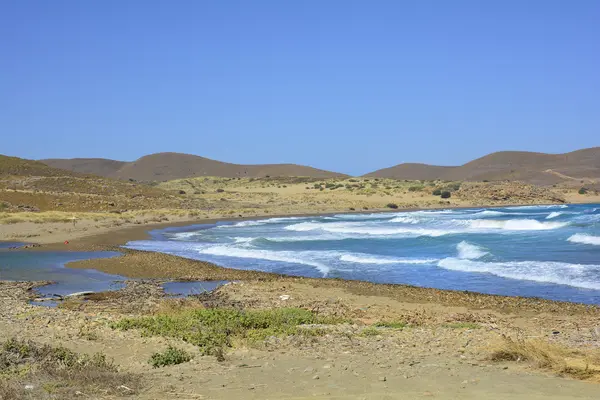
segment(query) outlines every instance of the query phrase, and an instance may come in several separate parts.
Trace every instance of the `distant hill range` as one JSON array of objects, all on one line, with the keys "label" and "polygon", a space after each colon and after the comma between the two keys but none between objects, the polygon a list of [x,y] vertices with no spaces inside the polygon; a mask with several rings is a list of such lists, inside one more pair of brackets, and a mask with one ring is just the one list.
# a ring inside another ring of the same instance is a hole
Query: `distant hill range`
[{"label": "distant hill range", "polygon": [[165,181],[169,180],[203,176],[236,177],[295,176],[302,176],[322,178],[346,177],[347,175],[296,164],[275,164],[247,165],[233,164],[214,160],[194,155],[186,154],[165,152],[144,156],[133,162],[127,162],[96,158],[57,159],[45,159],[40,161],[51,167],[89,174],[93,174],[118,179],[133,179],[137,181]]},{"label": "distant hill range", "polygon": [[373,177],[415,180],[431,180],[438,179],[452,181],[494,181],[503,180],[520,181],[540,185],[549,185],[561,183],[586,184],[597,184],[600,180],[600,147],[595,147],[562,154],[551,154],[515,151],[506,151],[493,153],[477,159],[460,166],[440,166],[411,163],[406,163],[368,173],[364,176]]}]

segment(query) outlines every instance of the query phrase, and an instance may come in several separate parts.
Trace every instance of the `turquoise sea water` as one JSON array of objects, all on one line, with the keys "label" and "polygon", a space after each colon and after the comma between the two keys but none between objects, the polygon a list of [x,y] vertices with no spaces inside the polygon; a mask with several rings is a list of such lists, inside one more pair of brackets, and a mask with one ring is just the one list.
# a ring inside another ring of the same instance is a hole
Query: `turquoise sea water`
[{"label": "turquoise sea water", "polygon": [[153,240],[130,242],[127,247],[173,254],[195,259],[211,261],[224,266],[314,277],[336,277],[386,283],[400,283],[445,289],[466,290],[492,294],[533,296],[551,299],[600,304],[600,205],[559,205],[555,206],[535,206],[338,215],[318,217],[273,218],[263,220],[174,228],[152,232]]}]

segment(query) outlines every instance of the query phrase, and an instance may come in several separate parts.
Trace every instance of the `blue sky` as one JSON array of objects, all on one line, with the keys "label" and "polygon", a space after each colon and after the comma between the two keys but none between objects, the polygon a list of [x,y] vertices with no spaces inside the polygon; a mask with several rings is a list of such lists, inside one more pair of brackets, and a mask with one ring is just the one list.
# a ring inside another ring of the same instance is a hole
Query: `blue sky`
[{"label": "blue sky", "polygon": [[51,1],[0,1],[0,153],[28,158],[67,157],[100,157],[128,160],[159,151],[185,152],[236,163],[268,163],[293,162],[357,175],[403,162],[421,162],[445,165],[460,164],[493,151],[506,150],[564,152],[600,144],[600,2],[594,0],[462,1],[430,0],[360,1],[342,0],[252,1],[153,0]]}]

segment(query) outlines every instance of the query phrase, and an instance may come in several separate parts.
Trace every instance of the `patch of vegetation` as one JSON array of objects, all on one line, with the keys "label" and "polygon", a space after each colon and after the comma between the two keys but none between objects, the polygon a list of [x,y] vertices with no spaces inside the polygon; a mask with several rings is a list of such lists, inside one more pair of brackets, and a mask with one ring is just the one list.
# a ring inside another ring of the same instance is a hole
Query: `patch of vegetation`
[{"label": "patch of vegetation", "polygon": [[473,322],[454,322],[450,323],[444,324],[444,327],[455,329],[478,329],[482,326],[478,324]]},{"label": "patch of vegetation", "polygon": [[188,362],[193,358],[190,354],[184,350],[171,346],[169,346],[165,351],[161,352],[154,353],[150,358],[149,362],[154,368],[158,368],[170,365],[177,365],[183,363]]},{"label": "patch of vegetation", "polygon": [[376,336],[381,334],[381,332],[375,327],[371,326],[362,330],[362,331],[360,334],[361,336],[368,337]]},{"label": "patch of vegetation", "polygon": [[432,195],[436,196],[440,196],[442,192],[441,189],[435,189],[432,193]]},{"label": "patch of vegetation", "polygon": [[398,207],[398,205],[394,203],[389,203],[385,206],[388,208],[393,209],[397,209]]},{"label": "patch of vegetation", "polygon": [[[79,354],[63,347],[54,347],[47,345],[41,345],[34,342],[15,339],[5,341],[0,348],[0,398],[6,400],[29,398],[33,399],[52,398],[75,398],[77,392],[86,393],[89,397],[104,396],[108,395],[112,397],[135,394],[139,386],[139,377],[127,373],[119,372],[117,366],[107,360],[105,354],[97,353],[92,356]],[[28,389],[24,389],[26,384],[31,385]]]},{"label": "patch of vegetation", "polygon": [[557,345],[535,340],[514,340],[505,336],[502,345],[491,354],[490,359],[496,361],[526,362],[534,367],[555,372],[561,375],[568,376],[577,379],[585,380],[600,377],[600,355],[595,351],[588,351],[584,353],[579,351],[561,347]]},{"label": "patch of vegetation", "polygon": [[310,311],[297,308],[283,308],[263,310],[242,310],[223,308],[209,308],[205,309],[186,310],[170,314],[165,314],[149,317],[125,318],[112,325],[114,329],[128,330],[133,329],[140,329],[143,335],[172,337],[181,339],[199,347],[202,355],[217,355],[223,353],[223,348],[232,347],[235,339],[248,340],[250,343],[263,340],[271,336],[286,336],[300,334],[311,334],[309,329],[302,329],[300,325],[338,323],[343,321],[320,317]]},{"label": "patch of vegetation", "polygon": [[441,193],[441,197],[442,199],[446,199],[451,197],[451,192],[447,191],[442,191]]},{"label": "patch of vegetation", "polygon": [[422,191],[420,190],[424,189],[424,186],[420,185],[416,185],[418,186],[411,186],[407,189],[411,192]]},{"label": "patch of vegetation", "polygon": [[402,329],[408,326],[407,322],[401,321],[379,321],[373,326],[378,327],[397,329]]},{"label": "patch of vegetation", "polygon": [[578,192],[580,195],[584,195],[588,193],[588,189],[586,188],[582,188],[584,187],[580,188]]}]

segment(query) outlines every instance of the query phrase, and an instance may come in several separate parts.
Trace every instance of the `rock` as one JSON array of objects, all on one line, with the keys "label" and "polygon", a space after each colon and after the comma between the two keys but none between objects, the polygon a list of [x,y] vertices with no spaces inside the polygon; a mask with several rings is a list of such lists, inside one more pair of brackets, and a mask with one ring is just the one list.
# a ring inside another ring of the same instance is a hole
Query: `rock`
[{"label": "rock", "polygon": [[315,375],[311,378],[314,380],[316,380],[320,379],[319,375]]},{"label": "rock", "polygon": [[378,380],[382,382],[386,382],[387,380],[385,376],[380,376]]},{"label": "rock", "polygon": [[314,369],[312,367],[308,367],[304,369],[305,374],[306,373],[310,373],[314,372]]}]

